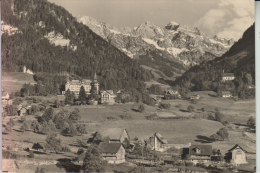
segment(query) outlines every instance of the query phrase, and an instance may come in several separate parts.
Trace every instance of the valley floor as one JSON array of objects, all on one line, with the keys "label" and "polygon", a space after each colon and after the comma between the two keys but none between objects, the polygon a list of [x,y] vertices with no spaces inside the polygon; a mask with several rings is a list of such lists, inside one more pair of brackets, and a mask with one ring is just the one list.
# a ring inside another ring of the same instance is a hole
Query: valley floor
[{"label": "valley floor", "polygon": [[[237,143],[250,153],[248,157],[249,164],[242,166],[242,169],[253,170],[255,165],[256,139],[255,133],[249,132],[246,125],[247,121],[250,116],[256,116],[255,109],[255,100],[237,101],[230,99],[214,97],[210,96],[210,92],[200,92],[201,98],[196,104],[192,104],[189,100],[162,100],[162,102],[171,104],[170,110],[160,109],[157,107],[145,106],[145,111],[142,113],[134,110],[138,107],[138,103],[118,104],[111,106],[105,105],[91,106],[87,105],[83,106],[66,106],[53,109],[56,113],[63,109],[71,111],[77,108],[80,110],[81,119],[79,123],[83,123],[87,125],[88,134],[80,136],[69,137],[60,135],[57,136],[62,140],[62,144],[70,147],[71,152],[58,154],[48,154],[36,153],[33,159],[27,158],[28,152],[24,151],[24,148],[31,148],[33,144],[37,142],[44,143],[47,135],[38,134],[31,131],[20,132],[19,130],[22,124],[18,122],[21,118],[17,116],[13,117],[16,122],[12,132],[2,135],[3,147],[4,151],[8,147],[20,154],[25,159],[17,159],[15,164],[14,160],[8,159],[3,159],[3,170],[11,168],[15,168],[20,172],[35,172],[37,166],[45,168],[47,172],[64,172],[67,168],[63,166],[59,166],[57,159],[64,158],[74,158],[79,148],[76,144],[78,139],[86,141],[90,138],[93,133],[99,130],[113,127],[126,128],[132,141],[136,136],[140,139],[148,140],[156,132],[167,138],[168,142],[178,149],[191,143],[203,144],[207,144],[209,137],[224,126],[220,123],[216,121],[192,117],[197,114],[204,115],[213,114],[216,107],[225,115],[225,119],[229,122],[228,128],[229,136],[228,140],[209,143],[213,148],[220,149],[222,154],[226,153],[230,149]],[[149,120],[145,117],[154,113],[161,115],[177,116],[181,118]],[[30,122],[36,119],[34,115],[27,115],[26,120]],[[186,111],[189,105],[194,105],[194,112],[190,112]],[[76,165],[70,165],[75,169],[79,167]],[[6,121],[11,117],[7,117],[2,121]],[[200,110],[204,107],[204,112]],[[127,119],[121,118],[128,117]]]}]

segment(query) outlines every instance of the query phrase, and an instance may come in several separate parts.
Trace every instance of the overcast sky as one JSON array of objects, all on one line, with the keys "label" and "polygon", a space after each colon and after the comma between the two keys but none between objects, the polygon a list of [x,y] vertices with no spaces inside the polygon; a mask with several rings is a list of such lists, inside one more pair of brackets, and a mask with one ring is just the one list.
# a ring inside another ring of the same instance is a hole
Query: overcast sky
[{"label": "overcast sky", "polygon": [[99,21],[108,23],[116,26],[127,27],[135,27],[146,21],[149,21],[159,26],[164,26],[171,21],[197,27],[203,32],[209,35],[214,35],[216,34],[222,37],[238,39],[242,36],[243,32],[254,22],[254,0],[49,0],[49,1],[61,6],[68,10],[74,16],[89,16]]}]

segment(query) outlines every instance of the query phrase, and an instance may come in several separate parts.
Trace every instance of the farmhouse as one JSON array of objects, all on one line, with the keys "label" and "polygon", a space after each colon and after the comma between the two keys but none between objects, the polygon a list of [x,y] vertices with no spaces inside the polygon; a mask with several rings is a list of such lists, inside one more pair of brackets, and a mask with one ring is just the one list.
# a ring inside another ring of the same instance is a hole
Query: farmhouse
[{"label": "farmhouse", "polygon": [[10,96],[7,92],[3,91],[2,91],[1,95],[2,93],[1,97],[2,95],[2,100],[9,100]]},{"label": "farmhouse", "polygon": [[204,163],[209,162],[211,161],[212,149],[212,145],[197,145],[193,144],[188,147],[190,148],[183,148],[183,154],[182,152],[183,158],[187,159],[196,164],[197,163]]},{"label": "farmhouse", "polygon": [[108,163],[115,164],[121,163],[125,162],[125,150],[122,144],[123,143],[109,143],[101,142],[99,145],[99,147],[101,151],[102,158],[108,162]]},{"label": "farmhouse", "polygon": [[86,94],[90,94],[92,88],[97,95],[99,92],[99,83],[98,83],[96,74],[95,72],[94,79],[92,81],[88,79],[84,79],[80,81],[81,80],[75,80],[67,81],[67,83],[65,85],[65,91],[62,92],[62,94],[65,94],[66,91],[69,90],[72,92],[74,92],[75,95],[78,96],[80,91],[81,86],[83,86],[85,90]]},{"label": "farmhouse", "polygon": [[109,143],[113,143],[118,142],[116,143],[120,142],[123,143],[126,137],[129,141],[130,139],[129,135],[126,129],[120,128],[108,128],[97,132],[95,133],[100,133],[102,137],[108,137],[109,139]]},{"label": "farmhouse", "polygon": [[33,75],[34,73],[29,69],[25,67],[27,66],[23,66],[23,73],[25,73]]},{"label": "farmhouse", "polygon": [[101,98],[100,99],[101,104],[107,103],[107,104],[111,105],[115,104],[115,96],[113,92],[113,90],[101,90],[100,93]]},{"label": "farmhouse", "polygon": [[243,164],[247,164],[246,152],[242,147],[237,144],[229,150],[227,154],[227,157],[231,164],[232,163],[236,165]]},{"label": "farmhouse", "polygon": [[123,90],[118,90],[117,93],[117,97],[116,95],[117,101],[117,102],[121,102],[124,103],[129,102],[130,98],[130,94],[124,90],[122,89]]},{"label": "farmhouse", "polygon": [[232,95],[230,91],[223,91],[222,94],[223,99],[224,98],[228,98],[232,97]]},{"label": "farmhouse", "polygon": [[234,73],[223,73],[222,80],[222,81],[226,82],[224,81],[231,81],[235,79]]},{"label": "farmhouse", "polygon": [[177,90],[167,90],[165,91],[164,92],[164,99],[174,99],[181,98],[181,96]]},{"label": "farmhouse", "polygon": [[13,101],[11,99],[10,101],[10,96],[7,92],[3,91],[2,92],[2,107],[5,107],[7,105],[11,105]]},{"label": "farmhouse", "polygon": [[21,107],[17,112],[19,116],[23,116],[27,115],[27,108],[23,107]]},{"label": "farmhouse", "polygon": [[189,97],[191,98],[189,99],[194,100],[199,100],[200,99],[200,95],[194,95]]},{"label": "farmhouse", "polygon": [[164,137],[159,133],[155,133],[154,136],[154,150],[157,151],[163,151],[165,148],[167,143],[168,143],[166,138]]}]

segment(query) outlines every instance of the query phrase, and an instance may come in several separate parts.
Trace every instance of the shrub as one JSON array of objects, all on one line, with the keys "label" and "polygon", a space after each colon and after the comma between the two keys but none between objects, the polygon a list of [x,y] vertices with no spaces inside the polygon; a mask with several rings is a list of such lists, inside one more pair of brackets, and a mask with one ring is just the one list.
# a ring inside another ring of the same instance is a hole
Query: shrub
[{"label": "shrub", "polygon": [[171,105],[171,104],[164,103],[160,103],[158,107],[162,109],[170,109]]},{"label": "shrub", "polygon": [[224,114],[220,113],[222,112],[217,111],[215,114],[215,120],[221,122],[221,124],[224,120],[224,116],[225,118]]},{"label": "shrub", "polygon": [[254,126],[255,126],[255,117],[250,116],[250,117],[247,122],[247,125]]},{"label": "shrub", "polygon": [[44,168],[40,168],[38,166],[35,172],[36,173],[45,173],[45,169]]},{"label": "shrub", "polygon": [[39,143],[34,143],[32,147],[32,149],[36,149],[38,152],[39,149],[43,149],[43,146]]},{"label": "shrub", "polygon": [[61,150],[63,152],[71,152],[71,149],[67,146],[63,146]]},{"label": "shrub", "polygon": [[192,112],[194,111],[194,106],[193,105],[189,105],[187,108],[187,111]]},{"label": "shrub", "polygon": [[84,149],[83,148],[79,148],[77,152],[78,155],[82,155],[80,154],[84,153]]},{"label": "shrub", "polygon": [[138,111],[141,112],[145,111],[145,108],[143,104],[140,104],[138,108]]},{"label": "shrub", "polygon": [[6,123],[12,127],[15,125],[15,122],[11,117],[8,122]]},{"label": "shrub", "polygon": [[152,114],[148,116],[145,117],[149,120],[154,120],[158,119],[158,115],[155,113],[153,114]]},{"label": "shrub", "polygon": [[117,118],[112,116],[109,116],[105,118],[108,120],[117,120]]},{"label": "shrub", "polygon": [[34,154],[32,150],[29,151],[29,156],[30,158],[34,158]]},{"label": "shrub", "polygon": [[84,124],[76,124],[76,128],[79,133],[83,134],[87,134],[88,133],[86,127],[86,125]]},{"label": "shrub", "polygon": [[214,116],[212,114],[208,114],[208,115],[207,119],[210,120],[215,120]]},{"label": "shrub", "polygon": [[222,141],[224,139],[222,137],[216,134],[214,134],[210,136],[211,141]]},{"label": "shrub", "polygon": [[120,118],[124,120],[126,120],[133,119],[132,115],[124,114],[126,115],[119,115]]},{"label": "shrub", "polygon": [[227,139],[229,134],[226,128],[222,128],[217,132],[217,136],[218,134],[222,139],[223,137],[223,140]]}]

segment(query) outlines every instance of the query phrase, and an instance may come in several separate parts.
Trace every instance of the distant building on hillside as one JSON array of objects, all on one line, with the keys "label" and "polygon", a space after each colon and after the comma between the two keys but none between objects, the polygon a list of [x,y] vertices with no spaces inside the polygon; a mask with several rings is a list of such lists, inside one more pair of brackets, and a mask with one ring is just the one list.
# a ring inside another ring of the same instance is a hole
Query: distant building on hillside
[{"label": "distant building on hillside", "polygon": [[101,154],[102,158],[108,162],[109,163],[113,164],[117,164],[125,162],[125,150],[122,144],[123,143],[109,143],[101,142],[99,145],[100,151],[101,149]]},{"label": "distant building on hillside", "polygon": [[116,94],[116,102],[121,103],[128,103],[130,100],[130,94],[126,91],[123,89],[119,90],[118,90]]},{"label": "distant building on hillside", "polygon": [[2,95],[2,100],[9,100],[10,96],[8,93],[2,90],[2,91],[1,95],[2,93],[1,97]]},{"label": "distant building on hillside", "polygon": [[188,147],[190,148],[183,148],[182,156],[184,160],[185,159],[190,160],[192,162],[196,164],[197,163],[204,163],[209,162],[211,161],[212,151],[212,145],[204,145],[198,144],[200,145],[193,144]]},{"label": "distant building on hillside", "polygon": [[181,96],[177,90],[168,90],[164,91],[164,99],[168,99],[166,100],[171,99],[176,99],[181,98]]},{"label": "distant building on hillside", "polygon": [[23,73],[25,73],[33,75],[34,73],[29,69],[25,66],[23,66]]},{"label": "distant building on hillside", "polygon": [[231,81],[235,79],[234,73],[223,73],[222,80],[223,82],[227,81]]},{"label": "distant building on hillside", "polygon": [[95,72],[94,79],[92,81],[88,79],[78,80],[67,81],[67,83],[65,85],[65,91],[61,94],[65,94],[66,91],[69,90],[72,92],[74,92],[75,95],[78,96],[80,91],[81,86],[83,86],[85,90],[86,94],[90,94],[91,90],[93,89],[96,94],[100,93],[99,92],[99,83],[98,83],[96,74]]},{"label": "distant building on hillside", "polygon": [[224,98],[228,98],[233,97],[230,91],[222,91],[222,97]]},{"label": "distant building on hillside", "polygon": [[14,102],[11,100],[10,99],[10,95],[6,92],[2,90],[2,96],[1,94],[2,98],[2,108],[6,106],[6,105],[10,105]]},{"label": "distant building on hillside", "polygon": [[246,153],[247,151],[242,148],[242,147],[237,144],[235,146],[230,149],[226,155],[227,155],[227,160],[231,161],[229,162],[234,164],[237,165],[241,164],[245,164],[249,163],[247,161]]},{"label": "distant building on hillside", "polygon": [[19,108],[17,112],[19,116],[23,116],[27,115],[28,111],[29,110],[25,107],[20,107],[22,108]]},{"label": "distant building on hillside", "polygon": [[190,96],[190,100],[199,100],[200,99],[200,95],[192,95],[194,96]]},{"label": "distant building on hillside", "polygon": [[130,137],[126,129],[120,128],[107,128],[102,130],[101,130],[97,132],[96,131],[95,137],[97,133],[101,134],[102,138],[107,137],[109,138],[109,143],[119,142],[123,143],[126,137],[129,141],[130,139]]},{"label": "distant building on hillside", "polygon": [[101,90],[100,93],[100,100],[101,104],[105,104],[104,103],[111,105],[115,104],[115,99],[116,95],[114,95],[113,90]]}]

